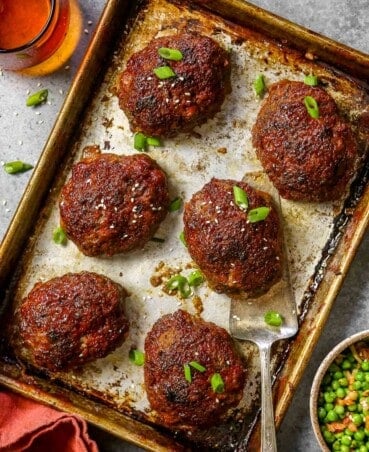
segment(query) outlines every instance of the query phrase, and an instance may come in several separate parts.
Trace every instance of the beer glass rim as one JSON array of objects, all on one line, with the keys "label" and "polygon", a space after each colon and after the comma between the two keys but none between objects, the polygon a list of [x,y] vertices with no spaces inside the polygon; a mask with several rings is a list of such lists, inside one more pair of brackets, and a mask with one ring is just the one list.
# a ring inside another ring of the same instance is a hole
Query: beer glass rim
[{"label": "beer glass rim", "polygon": [[56,1],[58,0],[50,0],[50,12],[48,17],[44,25],[38,34],[31,40],[24,44],[20,46],[9,49],[4,49],[0,47],[0,54],[7,54],[16,53],[27,49],[36,43],[43,35],[49,26],[50,23],[54,15],[56,7]]}]

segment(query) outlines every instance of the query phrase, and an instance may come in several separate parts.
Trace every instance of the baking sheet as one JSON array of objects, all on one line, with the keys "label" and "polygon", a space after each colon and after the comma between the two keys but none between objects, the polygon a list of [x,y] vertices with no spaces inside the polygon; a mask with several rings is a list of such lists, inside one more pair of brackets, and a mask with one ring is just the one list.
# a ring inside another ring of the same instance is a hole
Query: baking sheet
[{"label": "baking sheet", "polygon": [[[64,172],[56,182],[55,189],[49,199],[27,251],[27,264],[23,270],[14,296],[15,304],[28,292],[35,282],[73,271],[89,270],[104,274],[125,286],[131,294],[127,304],[127,313],[131,323],[130,334],[125,344],[107,357],[75,371],[57,374],[58,383],[104,401],[114,409],[148,422],[153,422],[143,385],[143,371],[128,361],[128,351],[133,346],[142,349],[146,333],[160,316],[181,307],[195,313],[200,311],[203,318],[228,329],[229,298],[212,292],[205,284],[197,290],[195,298],[181,300],[164,292],[161,284],[152,283],[169,271],[189,272],[192,265],[190,257],[178,238],[183,228],[181,212],[169,213],[155,236],[165,239],[164,243],[150,242],[142,250],[128,255],[109,258],[90,258],[83,256],[70,241],[66,247],[59,247],[52,243],[52,232],[59,222],[57,204],[58,188],[69,175],[70,164],[80,158],[86,145],[99,145],[103,152],[112,152],[125,155],[135,153],[132,146],[133,137],[124,114],[119,108],[114,89],[117,74],[122,70],[128,57],[155,37],[184,30],[210,35],[230,51],[232,68],[232,92],[226,99],[219,114],[192,133],[165,140],[164,145],[149,152],[168,174],[172,199],[178,195],[187,200],[212,177],[239,179],[258,184],[252,175],[262,170],[251,144],[251,129],[261,103],[252,90],[252,82],[260,72],[264,74],[267,84],[283,79],[302,80],[305,74],[312,73],[319,76],[343,113],[352,120],[354,127],[358,127],[363,113],[367,107],[366,91],[356,82],[293,51],[248,29],[228,23],[217,17],[160,0],[154,0],[147,3],[140,13],[128,38],[116,53],[113,64],[106,68],[106,75],[84,116],[79,136],[70,152],[71,158]],[[342,211],[344,202],[309,204],[281,200],[293,288],[300,316],[306,307],[305,294],[335,227],[335,217]],[[236,435],[224,435],[222,429],[211,432],[211,437],[206,437],[206,444],[231,448],[238,439],[238,431],[246,435],[257,411],[258,401],[259,369],[253,346],[242,345],[249,369],[249,379],[240,408],[230,418],[238,424]],[[365,155],[365,130],[363,130],[362,151]],[[281,361],[276,359],[274,365],[275,370]]]}]

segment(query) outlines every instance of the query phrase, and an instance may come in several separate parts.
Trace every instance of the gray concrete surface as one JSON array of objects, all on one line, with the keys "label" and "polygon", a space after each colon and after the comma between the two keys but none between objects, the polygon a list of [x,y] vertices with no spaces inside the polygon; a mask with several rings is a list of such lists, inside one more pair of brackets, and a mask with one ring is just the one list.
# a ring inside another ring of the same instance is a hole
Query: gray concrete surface
[{"label": "gray concrete surface", "polygon": [[[40,78],[31,78],[0,70],[0,163],[18,159],[32,163],[36,162],[58,113],[77,67],[103,8],[106,0],[80,0],[84,18],[83,31],[80,45],[68,64],[69,68],[61,70],[54,74]],[[327,352],[337,343],[345,337],[360,330],[369,328],[369,236],[366,235],[332,311],[327,325],[323,333],[278,434],[278,451],[314,452],[319,449],[312,432],[309,419],[308,398],[313,375],[319,363]],[[303,0],[292,1],[286,0],[253,0],[253,3],[277,14],[364,52],[369,53],[369,2],[365,0]],[[30,176],[30,172],[15,176],[10,176],[0,169],[0,238],[3,237]],[[132,452],[141,450],[92,427],[91,434],[98,442],[101,451],[115,452],[126,451]],[[43,87],[50,89],[49,103],[38,110],[27,109],[24,104],[28,92],[35,91]]]}]

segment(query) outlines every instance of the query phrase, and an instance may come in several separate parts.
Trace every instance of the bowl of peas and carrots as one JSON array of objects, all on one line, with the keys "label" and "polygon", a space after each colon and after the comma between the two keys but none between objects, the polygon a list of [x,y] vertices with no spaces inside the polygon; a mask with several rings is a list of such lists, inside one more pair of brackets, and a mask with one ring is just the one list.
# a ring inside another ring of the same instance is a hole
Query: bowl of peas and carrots
[{"label": "bowl of peas and carrots", "polygon": [[353,451],[364,452],[369,452],[369,329],[349,337],[337,345],[325,358],[320,365],[313,381],[310,399],[310,414],[315,435],[323,451],[332,451],[349,452]]}]

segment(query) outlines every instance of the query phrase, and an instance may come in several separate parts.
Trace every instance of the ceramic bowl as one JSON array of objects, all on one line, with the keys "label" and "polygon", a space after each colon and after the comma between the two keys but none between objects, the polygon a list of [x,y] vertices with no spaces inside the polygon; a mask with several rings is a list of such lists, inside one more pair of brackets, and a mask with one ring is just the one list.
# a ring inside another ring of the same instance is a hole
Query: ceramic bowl
[{"label": "ceramic bowl", "polygon": [[318,415],[318,398],[322,381],[328,369],[338,355],[352,345],[360,341],[367,340],[369,343],[369,329],[355,334],[345,339],[334,347],[323,360],[316,373],[313,381],[310,396],[310,416],[313,429],[317,440],[322,450],[327,452],[331,450],[328,446],[321,433]]}]

